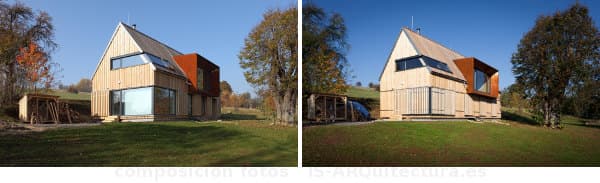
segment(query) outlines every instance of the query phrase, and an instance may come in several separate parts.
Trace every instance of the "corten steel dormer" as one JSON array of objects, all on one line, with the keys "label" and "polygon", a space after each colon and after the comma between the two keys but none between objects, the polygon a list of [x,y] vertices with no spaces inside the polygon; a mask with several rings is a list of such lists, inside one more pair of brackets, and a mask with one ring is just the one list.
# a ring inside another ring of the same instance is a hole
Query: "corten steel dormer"
[{"label": "corten steel dormer", "polygon": [[[474,57],[467,58],[463,58],[454,60],[455,64],[463,74],[466,80],[467,84],[467,94],[473,94],[481,96],[493,98],[497,98],[499,93],[499,84],[498,86],[499,79],[498,70],[494,68]],[[476,89],[476,82],[475,84],[476,76],[476,70],[482,71],[489,79],[489,92],[484,92]]]},{"label": "corten steel dormer", "polygon": [[[215,64],[209,61],[205,58],[198,54],[194,53],[184,55],[172,56],[176,62],[182,69],[190,82],[190,93],[197,93],[213,97],[219,97],[220,90],[219,83],[220,80],[219,75],[219,67]],[[200,76],[204,79],[199,80]]]}]

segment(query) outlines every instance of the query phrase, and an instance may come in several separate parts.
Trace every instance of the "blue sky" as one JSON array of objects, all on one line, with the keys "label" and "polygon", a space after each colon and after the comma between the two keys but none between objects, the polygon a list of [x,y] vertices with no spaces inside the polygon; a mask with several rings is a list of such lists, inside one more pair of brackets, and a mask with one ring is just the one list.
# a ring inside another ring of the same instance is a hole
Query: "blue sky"
[{"label": "blue sky", "polygon": [[[348,38],[351,48],[347,56],[355,77],[351,82],[353,84],[360,80],[365,85],[371,82],[378,83],[379,76],[394,43],[401,28],[411,26],[411,16],[414,16],[414,28],[420,27],[422,34],[468,57],[473,56],[491,65],[500,71],[500,87],[504,88],[514,82],[514,77],[512,73],[510,59],[523,35],[533,27],[536,19],[539,15],[548,15],[557,11],[566,9],[576,1],[574,0],[554,1],[538,0],[527,0],[511,1],[505,0],[487,1],[436,1],[418,0],[407,1],[391,0],[387,1],[381,0],[377,1],[361,0],[348,1],[334,0],[310,0],[328,12],[338,12],[344,17],[348,31]],[[600,1],[587,0],[578,1],[588,7],[597,27],[600,20]]]},{"label": "blue sky", "polygon": [[235,0],[187,1],[171,0],[167,1],[115,0],[82,1],[66,0],[22,0],[22,2],[36,10],[42,10],[47,12],[52,16],[55,27],[55,40],[59,45],[59,49],[53,56],[53,61],[59,63],[63,70],[59,75],[61,81],[66,84],[74,83],[83,78],[90,78],[107,44],[119,21],[127,23],[128,17],[131,24],[136,23],[139,30],[172,47],[183,53],[197,52],[220,66],[221,80],[226,80],[231,84],[235,92],[254,91],[252,87],[247,83],[239,66],[238,54],[243,45],[244,39],[251,30],[255,26],[262,20],[262,15],[266,10],[274,8],[287,8],[296,4],[296,0]]}]

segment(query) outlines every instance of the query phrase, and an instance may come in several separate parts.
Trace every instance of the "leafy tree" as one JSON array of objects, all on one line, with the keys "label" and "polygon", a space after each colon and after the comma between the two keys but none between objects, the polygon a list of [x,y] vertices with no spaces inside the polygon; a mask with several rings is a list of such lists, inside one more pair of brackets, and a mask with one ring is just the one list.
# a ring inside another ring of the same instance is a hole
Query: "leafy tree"
[{"label": "leafy tree", "polygon": [[349,66],[345,56],[349,46],[346,41],[346,28],[344,20],[340,14],[334,13],[329,16],[320,8],[310,3],[303,6],[302,24],[303,30],[302,46],[303,50],[302,60],[303,72],[302,83],[303,93],[343,93],[347,88],[346,81],[349,74],[347,69]]},{"label": "leafy tree", "polygon": [[523,113],[523,109],[528,109],[529,107],[528,102],[529,104],[528,100],[523,93],[523,87],[515,83],[506,88],[502,91],[501,102],[503,106],[514,108],[517,108],[519,113]]},{"label": "leafy tree", "polygon": [[297,28],[297,8],[293,7],[286,10],[269,10],[263,16],[262,22],[253,29],[245,40],[245,44],[239,55],[241,68],[245,70],[244,74],[247,81],[259,90],[264,89],[269,92],[273,99],[275,106],[276,113],[275,118],[275,123],[280,124],[294,124],[297,122],[296,117],[296,109],[298,88],[297,87],[298,71]]},{"label": "leafy tree", "polygon": [[[540,16],[536,21],[535,25],[521,40],[517,51],[512,58],[513,70],[518,84],[524,87],[524,95],[529,98],[541,115],[540,120],[544,125],[554,128],[560,126],[560,112],[561,106],[568,94],[575,96],[580,89],[590,85],[589,81],[593,80],[597,73],[600,57],[600,37],[597,29],[594,25],[592,18],[588,14],[588,8],[580,4],[576,3],[567,10],[555,13],[549,16]],[[587,88],[598,91],[598,89]]]},{"label": "leafy tree", "polygon": [[359,80],[357,83],[356,81],[356,86],[361,87],[362,87],[362,84]]},{"label": "leafy tree", "polygon": [[226,81],[221,81],[220,84],[220,95],[221,105],[225,107],[232,107],[231,100],[232,94],[233,96],[233,91],[230,84]]},{"label": "leafy tree", "polygon": [[49,89],[55,79],[51,72],[52,64],[48,60],[47,55],[34,43],[29,43],[28,47],[20,48],[20,52],[16,57],[17,62],[21,68],[25,71],[27,79],[31,85],[31,89],[36,93],[37,89],[41,84],[44,89]]},{"label": "leafy tree", "polygon": [[25,79],[26,72],[20,67],[16,60],[16,56],[19,54],[20,48],[26,47],[31,43],[37,44],[39,51],[44,52],[47,58],[50,59],[50,54],[57,46],[53,39],[54,34],[54,30],[51,17],[46,12],[42,11],[38,13],[34,13],[31,8],[18,1],[12,5],[0,0],[0,75],[2,92],[0,92],[0,105],[14,102],[24,89],[29,85]]},{"label": "leafy tree", "polygon": [[75,86],[79,93],[80,92],[91,92],[92,88],[92,84],[91,80],[86,78],[82,78]]}]

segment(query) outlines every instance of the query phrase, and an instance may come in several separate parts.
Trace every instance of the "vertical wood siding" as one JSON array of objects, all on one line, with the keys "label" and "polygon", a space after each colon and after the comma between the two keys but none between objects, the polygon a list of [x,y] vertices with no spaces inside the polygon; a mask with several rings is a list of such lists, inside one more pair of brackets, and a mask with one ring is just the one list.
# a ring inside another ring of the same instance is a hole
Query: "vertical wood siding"
[{"label": "vertical wood siding", "polygon": [[92,79],[91,108],[91,116],[104,117],[109,115],[109,91],[111,90],[128,87],[141,86],[146,86],[153,83],[153,73],[149,64],[146,64],[132,67],[115,70],[110,70],[110,61],[112,57],[139,52],[141,51],[127,32],[120,25],[116,31],[105,52],[101,59],[98,67]]}]

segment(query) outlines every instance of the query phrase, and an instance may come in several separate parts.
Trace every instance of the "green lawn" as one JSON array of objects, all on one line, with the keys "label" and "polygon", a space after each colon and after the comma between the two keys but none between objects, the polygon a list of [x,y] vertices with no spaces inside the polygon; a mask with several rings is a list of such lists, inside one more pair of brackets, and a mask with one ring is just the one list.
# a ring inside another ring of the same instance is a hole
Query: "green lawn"
[{"label": "green lawn", "polygon": [[58,129],[41,132],[34,132],[17,135],[0,135],[0,166],[297,166],[297,129],[293,127],[270,126],[268,121],[245,120],[232,122],[163,122],[141,123],[116,123],[84,128]]},{"label": "green lawn", "polygon": [[303,128],[303,166],[600,166],[600,128],[567,125],[563,130],[556,130],[512,122],[506,125],[490,123],[452,122],[378,122],[370,124],[351,126],[330,125],[326,126],[315,126]]}]

